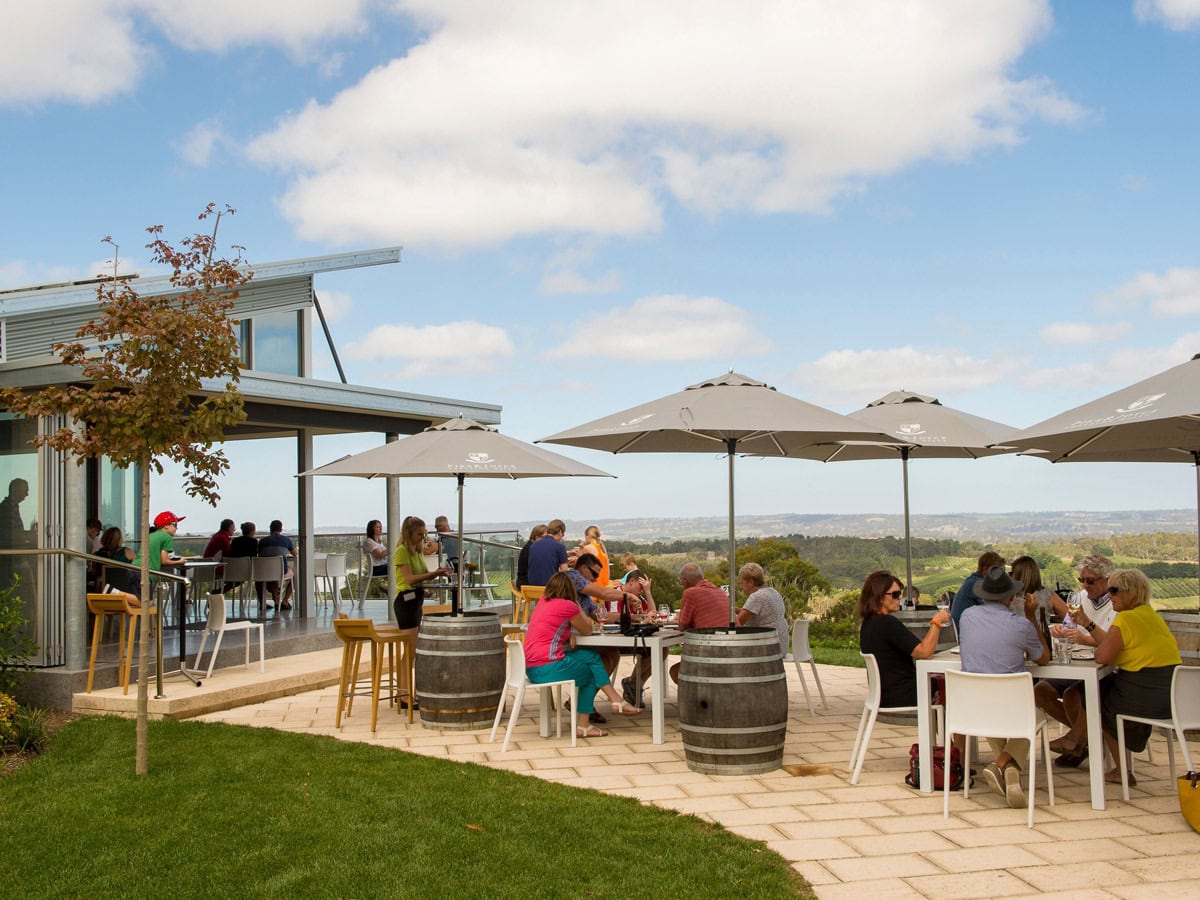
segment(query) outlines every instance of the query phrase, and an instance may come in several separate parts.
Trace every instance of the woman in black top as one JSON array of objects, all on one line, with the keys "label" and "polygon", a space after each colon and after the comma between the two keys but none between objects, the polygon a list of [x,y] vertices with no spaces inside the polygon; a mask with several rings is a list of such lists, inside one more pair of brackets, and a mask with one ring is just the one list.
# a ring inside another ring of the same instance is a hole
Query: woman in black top
[{"label": "woman in black top", "polygon": [[929,659],[937,649],[940,631],[950,620],[949,612],[941,609],[934,615],[925,638],[920,640],[903,622],[891,615],[899,609],[904,592],[900,581],[889,572],[881,570],[871,573],[864,582],[856,609],[862,621],[860,632],[860,652],[874,654],[879,667],[881,684],[881,707],[911,707],[917,704],[915,659]]},{"label": "woman in black top", "polygon": [[[101,538],[101,544],[95,555],[120,562],[132,564],[136,557],[132,549],[123,545],[123,534],[121,528],[113,526],[105,530]],[[132,594],[140,598],[140,575],[137,571],[114,566],[105,566],[102,571],[101,576],[104,584],[118,591]]]}]

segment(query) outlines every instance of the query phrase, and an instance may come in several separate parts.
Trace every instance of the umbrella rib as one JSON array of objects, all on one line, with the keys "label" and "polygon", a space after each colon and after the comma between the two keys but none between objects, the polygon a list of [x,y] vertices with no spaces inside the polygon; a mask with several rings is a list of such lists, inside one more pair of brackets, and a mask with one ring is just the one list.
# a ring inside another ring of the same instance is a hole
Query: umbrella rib
[{"label": "umbrella rib", "polygon": [[1107,426],[1076,446],[1063,453],[1059,456],[1059,460],[1068,459],[1083,450],[1102,437],[1106,435],[1112,430],[1112,426]]}]

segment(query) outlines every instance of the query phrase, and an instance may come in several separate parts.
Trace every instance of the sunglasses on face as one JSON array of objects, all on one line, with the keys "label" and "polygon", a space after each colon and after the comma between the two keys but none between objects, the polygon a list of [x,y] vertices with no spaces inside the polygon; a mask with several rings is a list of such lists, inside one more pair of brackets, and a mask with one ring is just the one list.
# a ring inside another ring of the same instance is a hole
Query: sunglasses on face
[{"label": "sunglasses on face", "polygon": [[1108,592],[1111,595],[1116,595],[1126,590],[1117,586],[1109,587]]},{"label": "sunglasses on face", "polygon": [[900,599],[903,594],[903,590],[895,590],[891,591],[885,592],[884,596],[890,597],[894,599]]},{"label": "sunglasses on face", "polygon": [[1088,586],[1092,586],[1099,582],[1104,581],[1104,578],[1087,578],[1081,577],[1078,579],[1081,584]]}]

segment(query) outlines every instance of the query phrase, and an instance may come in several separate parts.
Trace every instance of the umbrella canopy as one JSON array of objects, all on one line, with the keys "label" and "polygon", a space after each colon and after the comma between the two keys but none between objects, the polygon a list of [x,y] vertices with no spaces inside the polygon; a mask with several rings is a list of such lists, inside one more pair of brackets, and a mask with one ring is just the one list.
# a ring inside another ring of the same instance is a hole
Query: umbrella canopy
[{"label": "umbrella canopy", "polygon": [[912,586],[911,541],[909,500],[908,463],[909,457],[943,458],[975,458],[1014,452],[1016,448],[1000,445],[1017,432],[1015,428],[942,405],[938,399],[908,391],[894,391],[868,404],[865,408],[850,414],[850,418],[893,437],[891,442],[843,442],[813,446],[801,452],[802,457],[830,462],[899,458],[902,462],[904,515],[906,555],[906,586]]},{"label": "umbrella canopy", "polygon": [[1197,533],[1200,546],[1200,353],[1185,363],[1046,420],[1005,439],[1005,443],[1055,462],[1172,462],[1191,463],[1196,469],[1198,522]]},{"label": "umbrella canopy", "polygon": [[[370,478],[379,477],[456,477],[458,485],[458,546],[463,547],[463,488],[465,478],[521,478],[578,476],[613,477],[608,473],[540,447],[501,434],[493,428],[464,417],[460,417],[428,428],[418,434],[352,455],[302,473],[302,476],[332,475]],[[458,583],[462,586],[465,554],[459,553]],[[458,615],[458,591],[452,593],[452,614]]]},{"label": "umbrella canopy", "polygon": [[772,386],[731,371],[724,375],[695,384],[676,393],[544,438],[541,442],[564,444],[618,453],[635,452],[727,452],[729,480],[729,550],[731,623],[735,612],[736,543],[734,524],[734,455],[739,452],[758,456],[781,457],[796,455],[814,443],[842,440],[887,440],[887,436],[844,416],[776,391]]}]

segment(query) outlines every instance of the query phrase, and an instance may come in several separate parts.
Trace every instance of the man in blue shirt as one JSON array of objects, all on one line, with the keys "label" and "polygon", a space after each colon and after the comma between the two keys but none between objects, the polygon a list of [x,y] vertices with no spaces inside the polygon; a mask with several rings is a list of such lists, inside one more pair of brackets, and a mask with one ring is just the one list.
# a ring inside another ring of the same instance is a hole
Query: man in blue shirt
[{"label": "man in blue shirt", "polygon": [[566,529],[563,520],[555,519],[547,523],[547,533],[530,546],[527,584],[541,586],[545,585],[554,574],[567,569],[567,552],[562,542]]},{"label": "man in blue shirt", "polygon": [[983,602],[977,598],[973,591],[975,586],[987,573],[991,567],[1006,564],[1005,559],[999,554],[993,551],[986,551],[978,558],[977,571],[966,578],[953,599],[950,612],[956,629],[959,629],[962,614],[965,609]]}]

